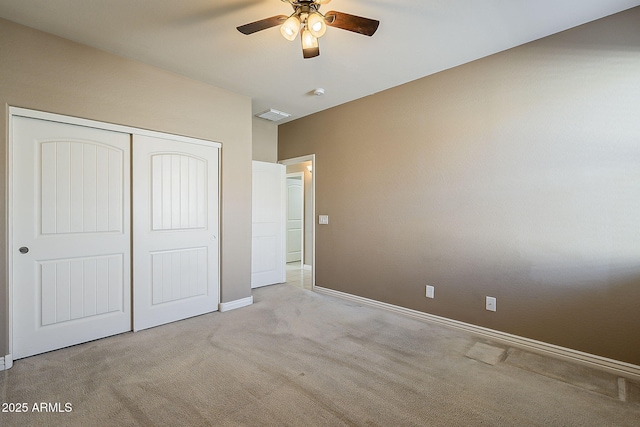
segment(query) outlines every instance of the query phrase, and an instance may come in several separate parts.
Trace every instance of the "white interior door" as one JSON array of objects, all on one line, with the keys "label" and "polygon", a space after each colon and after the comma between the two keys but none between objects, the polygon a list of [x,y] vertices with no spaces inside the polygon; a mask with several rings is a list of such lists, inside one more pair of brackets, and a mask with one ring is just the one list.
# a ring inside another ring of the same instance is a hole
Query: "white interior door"
[{"label": "white interior door", "polygon": [[131,330],[130,231],[130,134],[16,116],[12,120],[12,191],[13,233],[12,246],[13,359],[20,358]]},{"label": "white interior door", "polygon": [[196,144],[153,137],[134,135],[133,154],[134,270],[134,330],[139,330],[217,310],[219,301],[219,150],[216,146]]},{"label": "white interior door", "polygon": [[287,179],[287,249],[286,262],[302,261],[303,251],[304,204],[303,178],[302,174],[294,177],[288,176]]},{"label": "white interior door", "polygon": [[284,240],[286,199],[285,186],[285,166],[278,164],[252,161],[252,288],[286,282],[285,259],[285,244]]}]

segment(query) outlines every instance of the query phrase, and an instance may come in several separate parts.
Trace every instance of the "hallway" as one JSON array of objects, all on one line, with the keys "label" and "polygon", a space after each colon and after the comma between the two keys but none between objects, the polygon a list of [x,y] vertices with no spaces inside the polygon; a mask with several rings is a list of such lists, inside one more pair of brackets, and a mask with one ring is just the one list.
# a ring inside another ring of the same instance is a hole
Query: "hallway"
[{"label": "hallway", "polygon": [[303,267],[300,261],[297,262],[286,263],[286,283],[288,283],[307,290],[312,290],[312,271],[310,266]]}]

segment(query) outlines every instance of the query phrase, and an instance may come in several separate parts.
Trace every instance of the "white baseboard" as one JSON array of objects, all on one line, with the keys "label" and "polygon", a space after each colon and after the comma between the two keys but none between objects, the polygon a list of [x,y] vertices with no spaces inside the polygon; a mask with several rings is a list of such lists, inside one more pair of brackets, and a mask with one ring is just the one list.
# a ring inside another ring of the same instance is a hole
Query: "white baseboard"
[{"label": "white baseboard", "polygon": [[0,357],[0,371],[6,370],[12,368],[13,364],[12,356],[10,354],[3,357]]},{"label": "white baseboard", "polygon": [[315,286],[314,291],[324,294],[384,309],[393,312],[444,326],[461,330],[523,349],[570,361],[634,380],[640,380],[640,366],[551,344],[511,334],[479,326],[410,309],[326,288]]},{"label": "white baseboard", "polygon": [[252,296],[241,299],[232,301],[219,304],[219,312],[225,312],[244,307],[248,306],[253,304],[253,296]]}]

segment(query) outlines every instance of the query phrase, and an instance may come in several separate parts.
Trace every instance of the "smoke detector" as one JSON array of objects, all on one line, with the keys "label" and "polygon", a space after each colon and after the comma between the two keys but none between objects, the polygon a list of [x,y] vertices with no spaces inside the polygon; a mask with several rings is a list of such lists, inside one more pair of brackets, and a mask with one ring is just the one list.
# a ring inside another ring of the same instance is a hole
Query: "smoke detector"
[{"label": "smoke detector", "polygon": [[323,88],[318,88],[314,90],[313,93],[316,96],[323,96],[325,93],[325,89]]}]

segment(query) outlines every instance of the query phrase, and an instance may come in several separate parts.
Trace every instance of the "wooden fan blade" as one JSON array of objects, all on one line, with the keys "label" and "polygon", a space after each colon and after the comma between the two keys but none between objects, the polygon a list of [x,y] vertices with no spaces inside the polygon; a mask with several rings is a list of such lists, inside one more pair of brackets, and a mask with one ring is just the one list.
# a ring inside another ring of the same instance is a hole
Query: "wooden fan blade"
[{"label": "wooden fan blade", "polygon": [[372,36],[376,31],[380,21],[335,11],[330,11],[325,14],[325,20],[327,25],[338,28],[354,32],[368,36]]},{"label": "wooden fan blade", "polygon": [[276,26],[281,25],[288,17],[284,15],[279,15],[264,19],[250,23],[237,27],[237,30],[246,35],[249,35],[262,30]]}]

